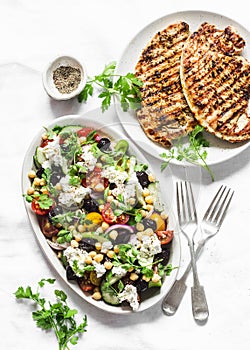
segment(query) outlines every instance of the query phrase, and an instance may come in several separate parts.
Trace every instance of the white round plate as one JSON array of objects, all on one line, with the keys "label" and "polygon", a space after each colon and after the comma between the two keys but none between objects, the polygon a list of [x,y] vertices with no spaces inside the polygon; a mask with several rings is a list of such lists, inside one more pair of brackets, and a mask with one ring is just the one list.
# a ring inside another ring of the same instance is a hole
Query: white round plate
[{"label": "white round plate", "polygon": [[[117,74],[126,74],[129,72],[134,72],[135,67],[143,49],[157,32],[162,30],[170,24],[180,21],[184,21],[190,25],[190,31],[195,31],[201,23],[206,22],[212,23],[222,29],[229,25],[233,26],[242,36],[247,43],[243,53],[243,56],[250,60],[250,32],[238,23],[231,19],[222,15],[214,13],[202,11],[185,11],[169,14],[153,22],[141,30],[130,42],[125,49],[117,65]],[[126,113],[121,109],[120,104],[116,103],[116,110],[121,123],[127,133],[137,144],[140,148],[158,159],[162,160],[161,154],[167,150],[159,145],[148,139],[141,127],[137,119],[135,112],[130,110]],[[211,143],[208,149],[207,164],[212,165],[228,160],[237,155],[249,146],[250,142],[246,142],[234,144],[221,140],[212,135],[205,132],[204,137]],[[182,165],[182,162],[172,160],[174,164]]]},{"label": "white round plate", "polygon": [[[66,277],[66,273],[64,268],[54,252],[48,244],[45,237],[42,233],[38,224],[37,217],[32,211],[29,204],[24,200],[26,210],[32,227],[41,249],[48,260],[67,285],[71,288],[84,300],[98,308],[116,314],[131,314],[133,311],[129,308],[124,308],[117,306],[108,305],[102,301],[96,301],[82,292],[79,287],[78,284],[69,282]],[[95,119],[103,118],[103,113],[99,110],[93,110],[81,116],[71,115],[58,118],[46,127],[52,128],[56,125],[62,126],[69,125],[80,125],[92,127],[108,135],[115,140],[126,139],[129,143],[129,152],[134,155],[142,162],[148,164],[147,160],[145,158],[135,145],[123,134],[117,130],[117,123],[107,125],[107,123],[96,122]],[[166,277],[160,291],[142,302],[138,311],[143,311],[156,304],[168,291],[174,282],[177,274],[180,261],[180,247],[179,236],[177,232],[177,228],[175,219],[171,209],[171,201],[167,199],[166,192],[170,191],[165,191],[162,194],[162,199],[169,216],[169,228],[174,230],[176,232],[172,246],[172,251],[169,262],[173,266],[177,268],[172,271],[170,275]],[[22,190],[25,194],[30,184],[27,174],[33,168],[33,157],[36,147],[40,144],[41,136],[44,132],[43,128],[35,137],[31,143],[24,158],[22,173]],[[171,182],[169,186],[172,186],[172,182]],[[166,183],[165,182],[164,187],[165,189]]]}]

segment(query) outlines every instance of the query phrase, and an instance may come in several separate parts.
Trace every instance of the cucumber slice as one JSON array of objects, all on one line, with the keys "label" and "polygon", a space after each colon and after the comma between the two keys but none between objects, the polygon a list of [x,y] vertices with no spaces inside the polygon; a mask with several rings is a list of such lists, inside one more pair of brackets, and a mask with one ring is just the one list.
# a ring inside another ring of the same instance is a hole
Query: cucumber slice
[{"label": "cucumber slice", "polygon": [[129,145],[127,141],[125,140],[120,140],[115,146],[115,148],[114,148],[117,153],[125,154],[127,152]]},{"label": "cucumber slice", "polygon": [[66,125],[68,126],[64,126],[60,132],[59,135],[68,134],[75,133],[80,130],[83,129],[83,126],[79,125]]},{"label": "cucumber slice", "polygon": [[100,286],[102,296],[104,301],[109,304],[113,305],[117,305],[121,303],[120,302],[118,296],[116,292],[112,286],[113,285],[118,281],[119,281],[120,277],[116,276],[111,276],[111,277],[108,282],[104,280],[101,284],[101,288]]},{"label": "cucumber slice", "polygon": [[84,232],[82,235],[82,239],[87,238],[95,239],[96,240],[101,243],[108,241],[109,241],[108,239],[102,236],[100,236],[92,232]]},{"label": "cucumber slice", "polygon": [[45,163],[46,159],[44,153],[42,151],[41,147],[38,146],[36,149],[35,153],[33,157],[34,165],[37,167],[35,168],[40,168],[44,161]]},{"label": "cucumber slice", "polygon": [[102,286],[101,284],[101,293],[104,301],[108,304],[115,305],[119,305],[120,303],[119,299],[117,295],[114,291],[109,285],[109,287],[105,286],[105,282]]}]

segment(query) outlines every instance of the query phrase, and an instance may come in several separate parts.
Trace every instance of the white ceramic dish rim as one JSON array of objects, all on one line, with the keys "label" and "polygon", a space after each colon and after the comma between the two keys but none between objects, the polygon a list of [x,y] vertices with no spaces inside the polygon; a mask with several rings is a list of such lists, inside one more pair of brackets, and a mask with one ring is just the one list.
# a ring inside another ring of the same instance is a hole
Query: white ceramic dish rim
[{"label": "white ceramic dish rim", "polygon": [[[57,57],[51,62],[49,63],[47,67],[44,71],[42,76],[44,88],[48,95],[52,98],[58,100],[68,100],[80,94],[86,84],[87,80],[87,72],[85,64],[83,61],[70,55],[65,54]],[[70,93],[60,93],[56,87],[53,81],[53,71],[62,65],[66,66],[70,66],[75,68],[79,68],[81,72],[81,81],[76,89]]]},{"label": "white ceramic dish rim", "polygon": [[[36,216],[32,211],[29,204],[24,199],[24,203],[31,226],[42,251],[49,262],[66,284],[83,299],[97,308],[115,314],[129,314],[136,313],[129,308],[116,307],[107,304],[102,301],[94,301],[91,297],[84,294],[76,283],[70,283],[66,278],[65,270],[56,255],[50,247],[47,242],[39,227]],[[171,287],[175,280],[180,262],[181,251],[179,235],[177,231],[177,226],[170,204],[169,206],[170,228],[175,230],[175,234],[172,247],[172,252],[169,263],[176,268],[172,272],[170,276],[167,276],[159,293],[149,298],[142,302],[137,312],[143,311],[151,307],[161,300]],[[89,112],[84,115],[69,115],[58,118],[46,127],[51,128],[56,125],[64,126],[62,125],[77,124],[92,127],[118,139],[127,139],[130,145],[130,149],[137,158],[142,162],[149,163],[135,145],[120,132],[111,127],[106,127],[104,123],[93,121]],[[25,194],[29,185],[29,181],[27,175],[33,164],[33,156],[36,146],[40,144],[41,136],[45,129],[41,129],[31,143],[26,153],[23,164],[22,175],[22,190]],[[163,202],[165,199],[163,195]]]},{"label": "white ceramic dish rim", "polygon": [[[190,26],[191,31],[196,29],[198,25],[205,21],[215,24],[222,28],[228,25],[234,26],[243,37],[247,43],[243,53],[246,58],[250,59],[250,34],[248,30],[239,23],[232,19],[221,14],[205,11],[193,10],[195,11],[184,11],[168,14],[152,22],[140,30],[130,41],[125,48],[118,62],[116,70],[117,74],[125,74],[129,71],[133,72],[136,63],[143,49],[152,38],[154,34],[161,30],[169,24],[179,21],[186,21]],[[118,117],[126,133],[135,140],[136,144],[142,149],[149,154],[160,160],[165,160],[159,155],[167,150],[166,149],[150,140],[146,136],[138,122],[134,111],[123,112],[119,103],[115,103],[115,105]],[[204,133],[210,144],[208,151],[208,155],[206,161],[209,166],[218,164],[230,160],[249,147],[250,141],[233,144],[221,140],[210,134]],[[171,163],[183,166],[183,161],[172,160]],[[194,166],[190,163],[184,162],[186,166]]]}]

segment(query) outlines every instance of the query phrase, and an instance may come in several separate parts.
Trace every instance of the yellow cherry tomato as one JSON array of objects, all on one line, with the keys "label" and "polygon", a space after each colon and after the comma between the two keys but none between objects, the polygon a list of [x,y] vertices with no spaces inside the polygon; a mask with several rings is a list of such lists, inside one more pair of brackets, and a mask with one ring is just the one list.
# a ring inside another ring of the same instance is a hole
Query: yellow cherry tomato
[{"label": "yellow cherry tomato", "polygon": [[152,213],[152,216],[151,214],[150,219],[154,220],[156,223],[156,231],[164,231],[166,228],[166,223],[164,219],[163,220],[161,216],[159,215],[161,214],[159,214],[155,212],[156,213]]}]

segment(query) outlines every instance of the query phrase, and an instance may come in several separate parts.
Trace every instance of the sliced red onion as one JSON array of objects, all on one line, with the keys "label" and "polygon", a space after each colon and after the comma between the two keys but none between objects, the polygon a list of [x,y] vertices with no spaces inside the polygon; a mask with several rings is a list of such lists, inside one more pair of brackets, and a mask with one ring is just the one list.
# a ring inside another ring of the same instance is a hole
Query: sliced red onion
[{"label": "sliced red onion", "polygon": [[52,248],[55,250],[59,250],[58,251],[66,249],[70,244],[71,243],[65,243],[67,242],[60,244],[56,242],[52,242],[51,240],[47,239],[47,242],[50,246]]},{"label": "sliced red onion", "polygon": [[134,227],[130,226],[131,225],[121,224],[114,224],[116,225],[111,225],[110,227],[106,229],[105,233],[108,233],[112,231],[113,230],[115,230],[119,232],[119,229],[122,230],[120,229],[124,230],[128,230],[132,235],[134,232]]}]

